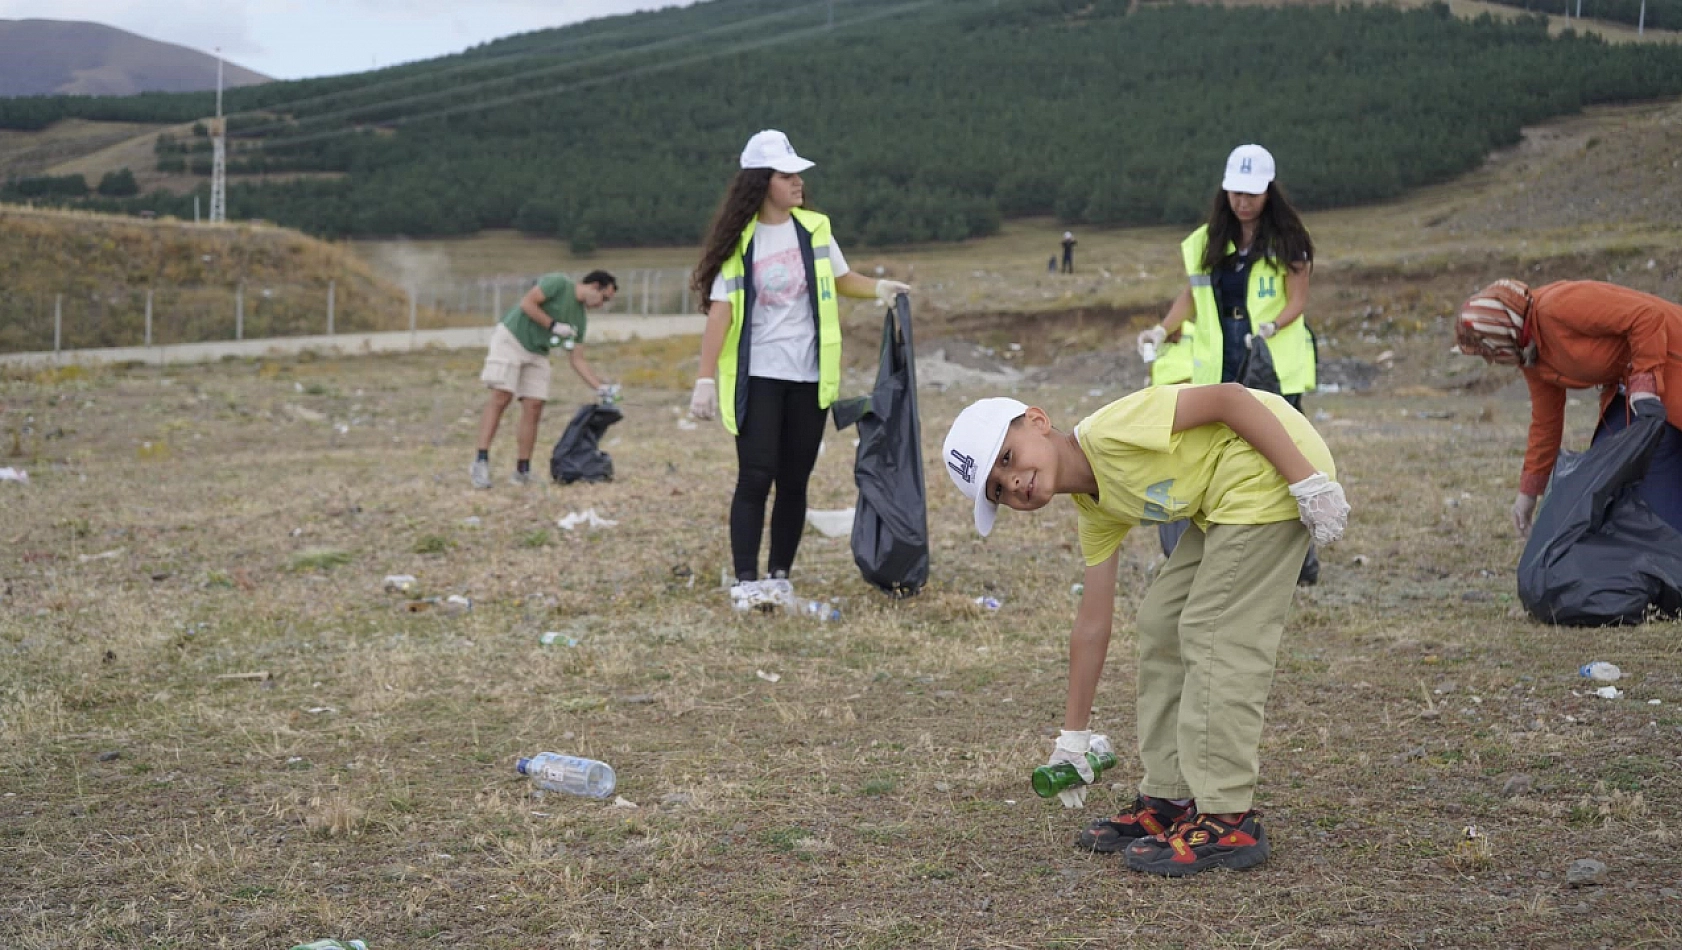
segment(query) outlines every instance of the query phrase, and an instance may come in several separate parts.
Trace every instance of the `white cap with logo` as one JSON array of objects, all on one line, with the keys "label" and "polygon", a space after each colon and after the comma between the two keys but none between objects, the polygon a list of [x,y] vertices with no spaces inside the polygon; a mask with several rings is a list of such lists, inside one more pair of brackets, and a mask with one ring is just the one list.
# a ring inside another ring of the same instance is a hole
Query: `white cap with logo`
[{"label": "white cap with logo", "polygon": [[1269,184],[1275,179],[1275,164],[1273,156],[1263,147],[1255,144],[1245,144],[1233,150],[1227,160],[1222,187],[1225,191],[1256,195],[1265,194]]},{"label": "white cap with logo", "polygon": [[997,505],[987,498],[985,489],[986,479],[996,462],[1010,423],[1030,408],[1020,401],[1006,397],[994,397],[980,400],[964,409],[953,422],[943,446],[943,459],[954,482],[963,494],[974,501],[974,526],[982,536],[988,535],[995,521]]},{"label": "white cap with logo", "polygon": [[791,174],[801,172],[814,167],[815,163],[800,157],[795,151],[785,134],[776,130],[764,130],[751,137],[741,153],[740,164],[741,169],[769,168],[779,172]]}]

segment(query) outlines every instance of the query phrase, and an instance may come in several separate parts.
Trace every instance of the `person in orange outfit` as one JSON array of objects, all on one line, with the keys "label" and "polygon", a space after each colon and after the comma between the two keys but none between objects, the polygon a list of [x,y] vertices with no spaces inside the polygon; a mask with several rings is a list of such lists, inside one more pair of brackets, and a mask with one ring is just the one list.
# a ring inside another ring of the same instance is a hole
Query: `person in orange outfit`
[{"label": "person in orange outfit", "polygon": [[1628,427],[1634,404],[1647,399],[1661,400],[1668,420],[1667,429],[1638,492],[1664,521],[1682,531],[1682,351],[1682,305],[1621,286],[1593,281],[1560,281],[1533,289],[1518,281],[1500,279],[1463,303],[1457,322],[1457,349],[1463,354],[1479,356],[1491,363],[1520,367],[1529,388],[1532,412],[1526,456],[1512,515],[1518,532],[1528,534],[1539,496],[1546,487],[1561,445],[1567,390],[1601,386],[1601,416],[1594,442]]}]

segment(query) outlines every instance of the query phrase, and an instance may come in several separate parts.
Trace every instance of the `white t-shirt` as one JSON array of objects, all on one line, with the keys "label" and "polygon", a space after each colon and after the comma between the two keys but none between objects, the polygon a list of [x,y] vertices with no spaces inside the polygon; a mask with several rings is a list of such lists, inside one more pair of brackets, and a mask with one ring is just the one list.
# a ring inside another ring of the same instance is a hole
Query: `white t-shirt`
[{"label": "white t-shirt", "polygon": [[[793,219],[778,225],[757,224],[753,239],[752,277],[755,294],[751,323],[750,376],[805,382],[818,382],[817,336],[807,281]],[[837,279],[850,271],[838,245],[832,240],[830,247],[830,263]],[[709,297],[715,301],[729,301],[722,275],[714,280]]]}]

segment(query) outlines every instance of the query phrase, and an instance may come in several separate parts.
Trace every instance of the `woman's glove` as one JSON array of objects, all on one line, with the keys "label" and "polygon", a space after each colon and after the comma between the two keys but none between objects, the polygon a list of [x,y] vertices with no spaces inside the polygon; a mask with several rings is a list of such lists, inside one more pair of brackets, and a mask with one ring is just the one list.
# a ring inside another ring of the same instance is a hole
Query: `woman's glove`
[{"label": "woman's glove", "polygon": [[717,389],[715,380],[711,378],[700,378],[696,380],[692,394],[689,412],[695,418],[701,420],[710,420],[715,417],[717,409]]},{"label": "woman's glove", "polygon": [[1257,329],[1258,334],[1264,339],[1269,339],[1277,333],[1278,327],[1275,322],[1270,321],[1262,323]]},{"label": "woman's glove", "polygon": [[876,295],[885,305],[891,308],[895,305],[897,296],[901,294],[907,294],[911,293],[911,288],[907,283],[886,279],[879,279],[876,284]]},{"label": "woman's glove", "polygon": [[1514,527],[1521,536],[1527,536],[1531,529],[1538,500],[1537,496],[1520,492],[1516,497],[1511,510]]},{"label": "woman's glove", "polygon": [[1048,762],[1049,765],[1069,764],[1074,767],[1085,784],[1058,792],[1059,800],[1065,808],[1077,809],[1083,807],[1088,788],[1096,776],[1086,755],[1089,751],[1101,755],[1110,751],[1108,737],[1093,734],[1090,730],[1063,730],[1056,741],[1054,750]]},{"label": "woman's glove", "polygon": [[1155,349],[1160,349],[1165,342],[1168,335],[1166,330],[1160,323],[1138,333],[1137,344],[1142,353],[1147,345]]},{"label": "woman's glove", "polygon": [[1300,520],[1309,528],[1315,544],[1326,545],[1336,542],[1344,534],[1350,509],[1341,486],[1322,473],[1316,473],[1288,487],[1298,504]]}]

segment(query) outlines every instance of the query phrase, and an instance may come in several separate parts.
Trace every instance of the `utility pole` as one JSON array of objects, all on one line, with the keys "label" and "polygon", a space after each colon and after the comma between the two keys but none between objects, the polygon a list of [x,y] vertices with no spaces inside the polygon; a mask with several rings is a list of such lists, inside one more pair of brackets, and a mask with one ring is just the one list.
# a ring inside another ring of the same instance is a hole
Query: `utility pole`
[{"label": "utility pole", "polygon": [[216,114],[211,131],[213,138],[213,161],[209,218],[212,225],[226,222],[226,158],[225,125],[223,114],[223,60],[217,48],[218,68]]}]

